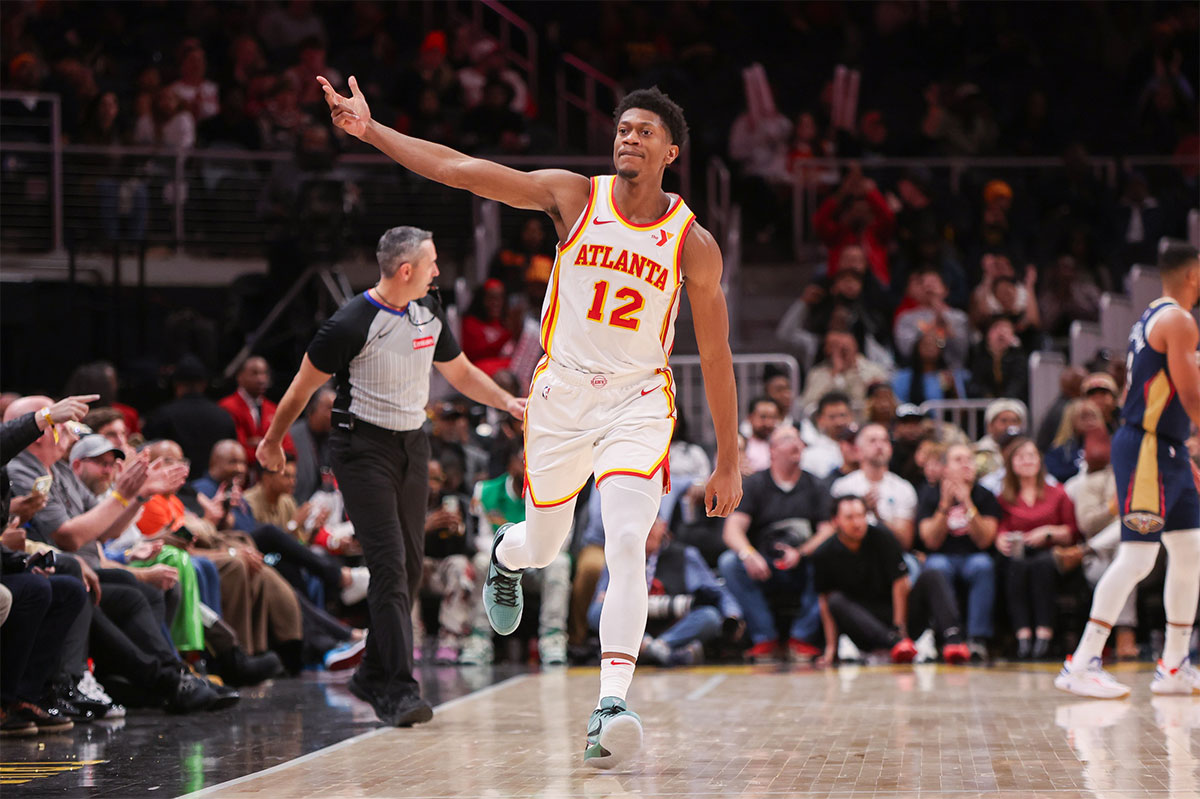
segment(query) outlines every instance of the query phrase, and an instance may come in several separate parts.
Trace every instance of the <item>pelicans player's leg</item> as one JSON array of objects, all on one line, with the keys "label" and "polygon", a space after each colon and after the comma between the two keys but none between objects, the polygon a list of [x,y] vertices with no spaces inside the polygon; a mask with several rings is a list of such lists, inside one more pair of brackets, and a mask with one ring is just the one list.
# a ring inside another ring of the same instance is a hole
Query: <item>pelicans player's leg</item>
[{"label": "pelicans player's leg", "polygon": [[1166,447],[1162,469],[1167,486],[1168,508],[1162,540],[1168,555],[1164,589],[1164,607],[1167,623],[1163,653],[1150,689],[1157,694],[1200,694],[1200,675],[1189,661],[1189,648],[1200,592],[1200,497],[1185,447],[1178,445]]}]

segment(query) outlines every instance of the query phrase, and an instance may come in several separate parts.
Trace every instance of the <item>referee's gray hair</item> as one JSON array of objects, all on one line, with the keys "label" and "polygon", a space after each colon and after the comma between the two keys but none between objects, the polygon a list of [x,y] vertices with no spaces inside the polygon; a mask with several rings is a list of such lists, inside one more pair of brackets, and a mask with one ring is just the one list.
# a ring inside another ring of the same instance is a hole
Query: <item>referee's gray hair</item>
[{"label": "referee's gray hair", "polygon": [[411,226],[397,226],[386,231],[379,240],[376,253],[379,266],[382,275],[389,278],[394,276],[399,266],[404,263],[413,261],[421,244],[432,239],[432,232]]}]

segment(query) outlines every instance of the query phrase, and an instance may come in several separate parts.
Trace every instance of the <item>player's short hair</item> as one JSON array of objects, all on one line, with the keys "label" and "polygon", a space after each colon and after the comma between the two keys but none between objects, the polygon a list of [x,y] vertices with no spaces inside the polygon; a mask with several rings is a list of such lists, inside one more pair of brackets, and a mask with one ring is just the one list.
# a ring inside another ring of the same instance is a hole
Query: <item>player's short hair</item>
[{"label": "player's short hair", "polygon": [[681,107],[655,86],[648,89],[637,89],[625,95],[614,110],[614,123],[618,122],[623,114],[631,108],[637,108],[650,111],[658,115],[668,130],[672,143],[682,147],[686,145],[688,138],[688,127]]},{"label": "player's short hair", "polygon": [[421,243],[432,239],[432,232],[411,226],[397,226],[386,231],[379,240],[376,251],[378,264],[384,277],[392,277],[400,265],[407,262],[411,263],[416,256]]},{"label": "player's short hair", "polygon": [[1175,271],[1200,258],[1200,251],[1189,243],[1181,240],[1164,237],[1160,240],[1158,248],[1158,268],[1160,273],[1167,274]]}]

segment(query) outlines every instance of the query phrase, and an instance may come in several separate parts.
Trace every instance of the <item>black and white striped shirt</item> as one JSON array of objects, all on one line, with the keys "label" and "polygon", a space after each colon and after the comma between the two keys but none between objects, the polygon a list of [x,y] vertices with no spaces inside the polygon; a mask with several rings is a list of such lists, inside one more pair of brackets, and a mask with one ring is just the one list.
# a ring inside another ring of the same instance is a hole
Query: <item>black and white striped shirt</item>
[{"label": "black and white striped shirt", "polygon": [[462,350],[448,328],[441,304],[431,295],[410,303],[406,311],[397,311],[378,302],[366,292],[357,296],[336,312],[318,331],[307,351],[309,359],[318,370],[335,375],[337,395],[335,407],[349,412],[359,419],[382,428],[403,431],[419,429],[426,419],[425,408],[429,396],[430,369],[434,361],[447,362],[458,356]]}]

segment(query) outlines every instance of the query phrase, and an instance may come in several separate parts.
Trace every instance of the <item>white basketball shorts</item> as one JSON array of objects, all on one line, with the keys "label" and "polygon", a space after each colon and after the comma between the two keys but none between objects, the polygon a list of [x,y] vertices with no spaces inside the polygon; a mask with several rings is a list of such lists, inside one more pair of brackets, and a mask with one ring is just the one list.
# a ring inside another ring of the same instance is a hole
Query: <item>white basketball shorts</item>
[{"label": "white basketball shorts", "polygon": [[661,473],[665,492],[669,490],[668,451],[675,424],[675,400],[673,376],[668,368],[627,375],[590,375],[563,368],[545,356],[534,371],[525,417],[526,483],[535,507],[553,507],[574,499],[594,473],[598,484],[611,475],[622,474],[653,478]]}]

